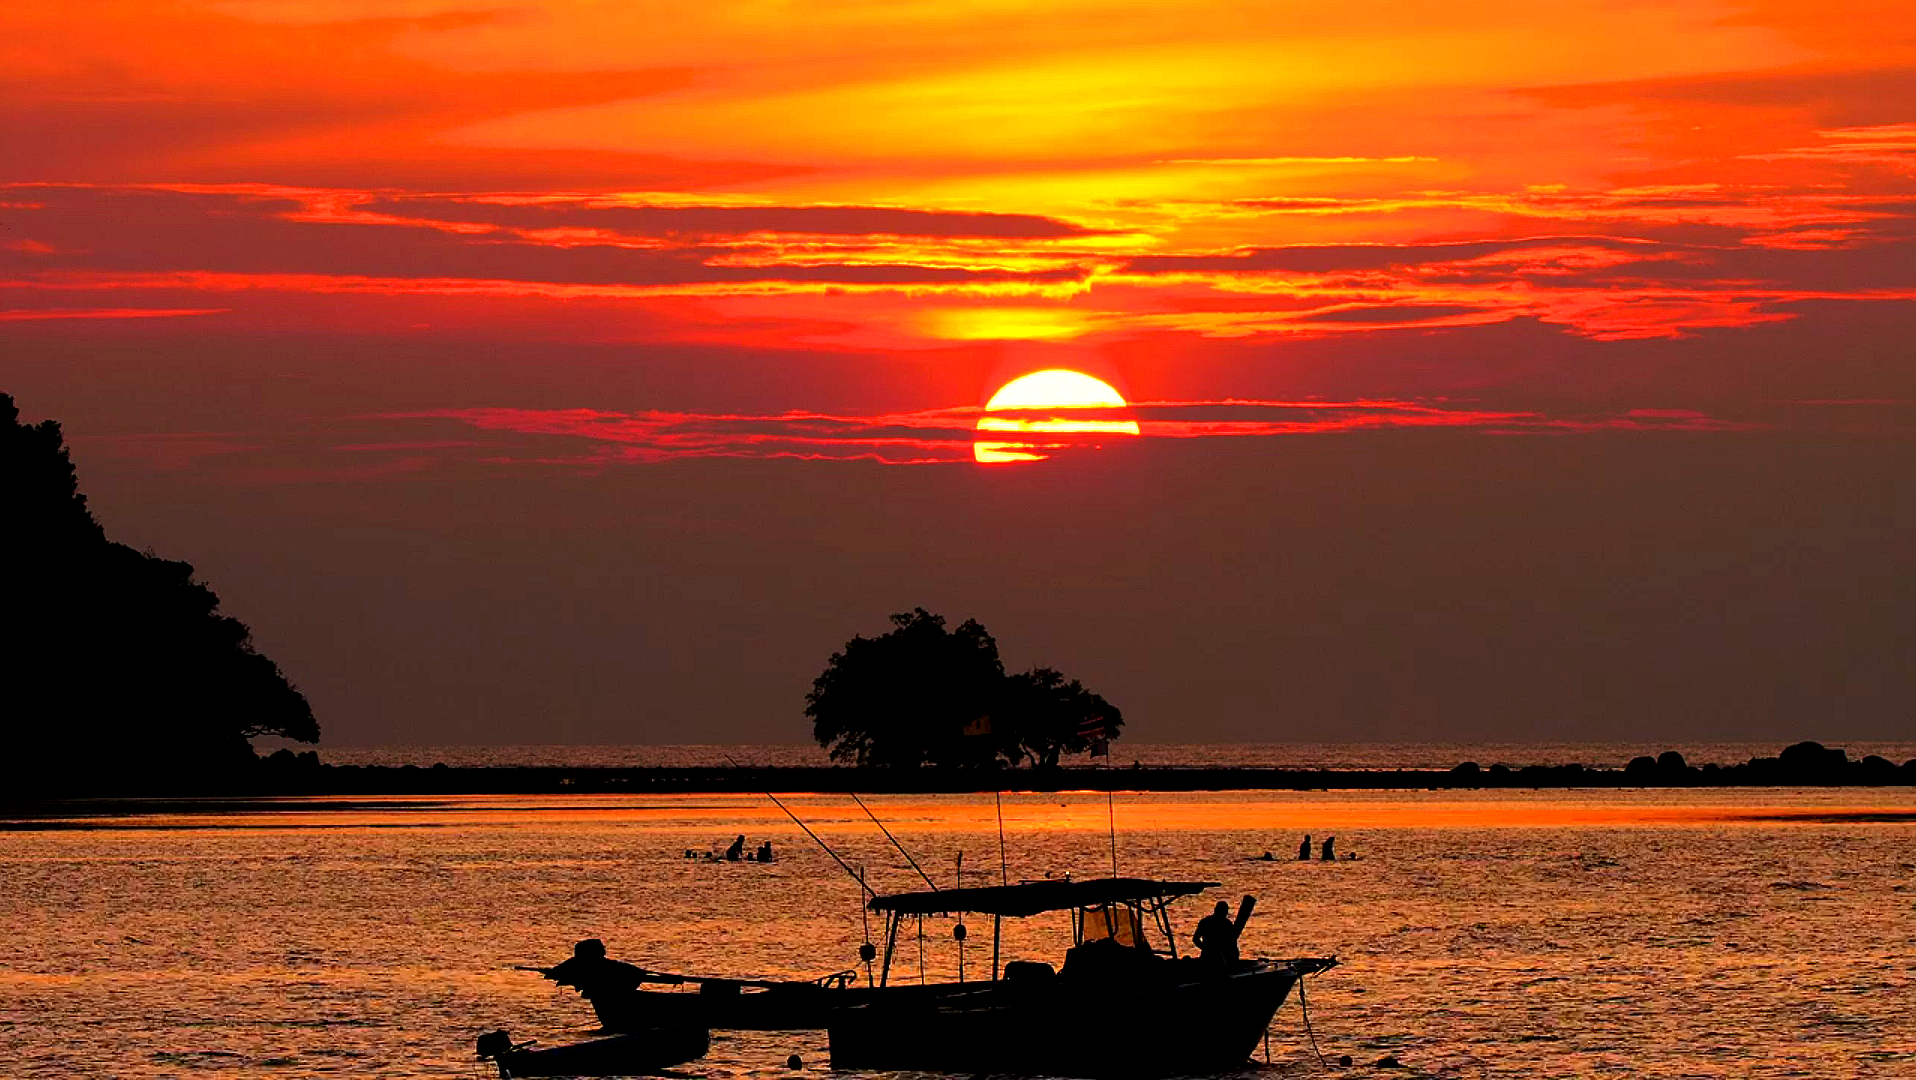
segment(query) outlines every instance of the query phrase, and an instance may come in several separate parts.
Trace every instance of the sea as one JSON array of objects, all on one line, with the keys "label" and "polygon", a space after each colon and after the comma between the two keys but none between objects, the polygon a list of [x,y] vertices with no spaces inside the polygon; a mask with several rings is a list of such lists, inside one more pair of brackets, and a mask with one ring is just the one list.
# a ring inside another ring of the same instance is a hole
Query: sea
[{"label": "sea", "polygon": [[[1908,788],[993,794],[867,797],[864,803],[940,887],[1112,873],[1217,882],[1215,890],[1174,907],[1181,947],[1212,899],[1258,898],[1243,944],[1247,954],[1339,958],[1283,1005],[1245,1076],[1916,1078],[1916,789]],[[495,1027],[552,1046],[588,1036],[594,1022],[585,1002],[515,965],[551,965],[583,938],[600,937],[613,955],[656,969],[736,977],[809,978],[858,967],[858,946],[880,930],[863,915],[860,888],[823,845],[889,893],[927,884],[858,805],[842,795],[781,794],[818,843],[764,795],[316,798],[160,805],[78,804],[58,817],[0,822],[0,1055],[10,1077],[462,1077],[483,1075],[473,1040]],[[711,1054],[676,1071],[683,1078],[796,1080],[830,1073],[824,1032],[715,1032]],[[893,979],[978,978],[989,970],[989,921],[958,942],[954,919],[911,924],[894,960]],[[1070,937],[1067,917],[1006,920],[1005,958],[1058,960]],[[1178,1037],[1114,1003],[1108,1030],[1059,1032],[1060,1039]],[[777,851],[771,864],[706,861],[739,834]],[[1336,838],[1337,862],[1291,858],[1304,835]],[[1287,749],[1282,764],[1398,759]],[[1542,747],[1500,757],[1472,749],[1476,760],[1551,761]]]}]

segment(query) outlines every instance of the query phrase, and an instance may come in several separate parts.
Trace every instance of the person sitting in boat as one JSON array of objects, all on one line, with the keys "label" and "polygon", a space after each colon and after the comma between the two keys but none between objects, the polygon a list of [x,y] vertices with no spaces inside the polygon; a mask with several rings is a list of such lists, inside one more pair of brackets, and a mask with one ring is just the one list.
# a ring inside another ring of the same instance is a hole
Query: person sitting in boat
[{"label": "person sitting in boat", "polygon": [[739,834],[725,852],[723,857],[728,861],[740,861],[744,851],[746,836]]},{"label": "person sitting in boat", "polygon": [[562,986],[574,986],[588,1000],[617,996],[637,990],[643,980],[644,972],[638,967],[608,958],[602,940],[594,938],[580,941],[575,945],[572,957],[551,968],[539,969],[542,975]]},{"label": "person sitting in boat", "polygon": [[1200,957],[1203,961],[1221,966],[1233,964],[1239,959],[1238,938],[1238,929],[1231,917],[1229,905],[1221,900],[1216,905],[1214,912],[1200,920],[1193,935],[1193,942],[1200,950]]}]

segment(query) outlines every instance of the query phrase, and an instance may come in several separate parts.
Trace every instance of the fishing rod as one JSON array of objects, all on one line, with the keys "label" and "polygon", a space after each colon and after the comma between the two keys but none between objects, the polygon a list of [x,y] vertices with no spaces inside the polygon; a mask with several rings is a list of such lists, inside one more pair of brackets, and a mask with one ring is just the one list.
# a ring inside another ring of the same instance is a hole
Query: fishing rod
[{"label": "fishing rod", "polygon": [[906,858],[908,862],[933,891],[938,891],[938,886],[921,868],[907,850],[903,847],[869,808],[855,793],[848,793],[900,853]]},{"label": "fishing rod", "polygon": [[[864,880],[857,872],[812,830],[788,807],[767,789],[763,793],[812,839],[851,877],[875,900],[879,895]],[[737,768],[745,768],[729,755],[725,755],[727,761]]]}]

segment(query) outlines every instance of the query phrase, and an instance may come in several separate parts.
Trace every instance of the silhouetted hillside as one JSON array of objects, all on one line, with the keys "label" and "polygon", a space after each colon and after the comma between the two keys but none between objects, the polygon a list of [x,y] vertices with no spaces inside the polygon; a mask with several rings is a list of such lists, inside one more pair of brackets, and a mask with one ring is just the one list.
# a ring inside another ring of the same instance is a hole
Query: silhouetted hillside
[{"label": "silhouetted hillside", "polygon": [[13,644],[0,655],[0,728],[9,745],[1,766],[11,784],[42,790],[114,790],[174,787],[201,776],[253,765],[250,735],[270,734],[316,742],[319,729],[307,702],[273,662],[253,649],[247,625],[219,613],[216,593],[193,577],[193,567],[109,541],[87,508],[57,422],[22,425],[12,397],[0,393],[0,525],[8,574],[6,608]]}]

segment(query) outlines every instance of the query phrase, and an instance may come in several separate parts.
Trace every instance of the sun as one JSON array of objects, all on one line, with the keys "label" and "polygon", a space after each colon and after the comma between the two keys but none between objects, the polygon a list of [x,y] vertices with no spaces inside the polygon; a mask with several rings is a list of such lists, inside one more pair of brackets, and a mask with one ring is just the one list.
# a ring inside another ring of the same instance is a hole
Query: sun
[{"label": "sun", "polygon": [[1044,460],[1059,451],[1098,447],[1103,436],[1140,434],[1138,422],[1122,412],[1128,405],[1113,386],[1095,377],[1067,369],[1048,369],[1026,374],[1005,384],[992,396],[976,426],[977,432],[998,434],[997,438],[979,438],[974,441],[974,459],[984,464]]}]

